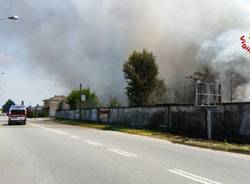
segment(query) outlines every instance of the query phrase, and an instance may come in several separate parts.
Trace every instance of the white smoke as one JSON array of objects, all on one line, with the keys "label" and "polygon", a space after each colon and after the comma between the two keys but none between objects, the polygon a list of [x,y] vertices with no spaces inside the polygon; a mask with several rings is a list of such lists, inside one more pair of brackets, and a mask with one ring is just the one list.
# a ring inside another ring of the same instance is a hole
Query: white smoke
[{"label": "white smoke", "polygon": [[[146,48],[153,51],[157,58],[160,70],[160,75],[169,83],[182,82],[187,74],[191,74],[197,70],[201,64],[205,63],[220,71],[220,78],[223,79],[228,68],[233,68],[244,75],[248,76],[247,70],[249,57],[240,47],[239,39],[243,31],[248,31],[249,16],[250,2],[243,0],[236,1],[222,0],[191,0],[187,1],[179,0],[125,0],[121,1],[113,0],[53,0],[33,1],[17,0],[13,11],[22,18],[16,27],[11,26],[1,27],[0,32],[3,36],[0,41],[7,42],[11,45],[18,45],[23,52],[26,60],[36,68],[40,67],[50,75],[52,79],[58,81],[69,90],[77,86],[81,81],[85,86],[89,86],[103,96],[115,95],[124,96],[125,82],[122,71],[122,65],[132,51]],[[7,2],[0,0],[0,6]],[[18,31],[9,32],[13,29]]]},{"label": "white smoke", "polygon": [[229,88],[231,78],[236,74],[240,76],[244,81],[238,84],[235,84],[235,80],[233,79],[233,84],[236,88],[235,92],[235,96],[236,100],[241,101],[245,101],[250,100],[249,96],[250,92],[249,90],[250,78],[250,54],[241,48],[241,44],[240,37],[243,35],[249,35],[243,30],[237,30],[233,29],[235,30],[230,30],[222,33],[218,35],[219,36],[212,40],[207,40],[202,43],[199,51],[196,57],[196,61],[210,66],[218,75],[218,82],[224,83],[224,88],[225,94],[229,94],[228,90]]}]

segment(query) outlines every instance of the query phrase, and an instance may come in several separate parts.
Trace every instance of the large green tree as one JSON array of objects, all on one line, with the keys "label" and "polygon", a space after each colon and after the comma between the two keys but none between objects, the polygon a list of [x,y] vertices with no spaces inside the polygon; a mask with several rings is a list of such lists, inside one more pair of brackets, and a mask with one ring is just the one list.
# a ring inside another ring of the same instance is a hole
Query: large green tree
[{"label": "large green tree", "polygon": [[98,106],[99,102],[97,95],[88,88],[80,90],[75,90],[71,91],[71,93],[67,96],[67,100],[69,104],[71,109],[75,109],[79,108],[80,97],[81,95],[85,95],[85,101],[83,101],[81,102],[82,108],[93,108]]},{"label": "large green tree", "polygon": [[128,97],[129,103],[132,106],[139,106],[152,105],[157,103],[161,103],[161,98],[164,94],[166,90],[164,80],[159,78],[159,70],[155,60],[156,59],[152,52],[150,52],[145,49],[141,52],[134,51],[128,58],[128,60],[124,63],[123,68],[124,76],[127,82],[126,93]]},{"label": "large green tree", "polygon": [[13,102],[10,98],[9,100],[7,100],[5,104],[2,106],[2,110],[4,113],[8,113],[11,106],[11,105],[15,105],[14,100]]}]

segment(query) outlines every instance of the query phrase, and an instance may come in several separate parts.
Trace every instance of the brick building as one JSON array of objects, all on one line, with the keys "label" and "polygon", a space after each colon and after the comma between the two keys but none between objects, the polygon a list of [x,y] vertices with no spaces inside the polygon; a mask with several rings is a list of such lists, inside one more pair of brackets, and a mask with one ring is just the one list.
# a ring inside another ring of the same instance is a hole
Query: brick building
[{"label": "brick building", "polygon": [[49,115],[51,117],[55,116],[56,111],[58,108],[60,103],[62,103],[63,107],[63,109],[67,109],[69,108],[66,102],[66,97],[62,95],[59,96],[55,95],[55,96],[45,100],[43,100],[44,102],[44,108],[47,109],[48,109]]}]

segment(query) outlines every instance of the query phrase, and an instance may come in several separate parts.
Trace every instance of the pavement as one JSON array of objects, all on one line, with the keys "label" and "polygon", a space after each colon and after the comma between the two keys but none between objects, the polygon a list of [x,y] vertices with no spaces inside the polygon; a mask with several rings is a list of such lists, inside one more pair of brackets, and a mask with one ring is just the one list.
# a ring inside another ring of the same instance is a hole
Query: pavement
[{"label": "pavement", "polygon": [[250,156],[198,148],[175,144],[163,140],[117,132],[99,130],[67,125],[58,124],[48,119],[27,120],[27,125],[14,125],[8,126],[6,118],[0,117],[0,184],[109,184],[250,184]]}]

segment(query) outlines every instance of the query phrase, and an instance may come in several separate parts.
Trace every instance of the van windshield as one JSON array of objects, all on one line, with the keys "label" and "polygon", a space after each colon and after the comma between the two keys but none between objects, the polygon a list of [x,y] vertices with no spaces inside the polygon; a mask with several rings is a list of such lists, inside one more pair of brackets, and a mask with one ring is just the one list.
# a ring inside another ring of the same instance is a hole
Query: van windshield
[{"label": "van windshield", "polygon": [[11,114],[25,114],[25,110],[19,110],[15,109],[17,110],[11,110]]}]

